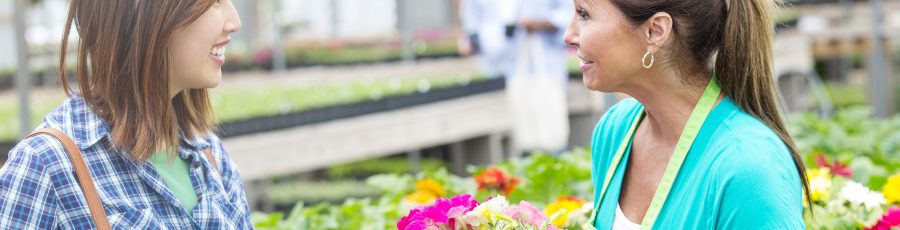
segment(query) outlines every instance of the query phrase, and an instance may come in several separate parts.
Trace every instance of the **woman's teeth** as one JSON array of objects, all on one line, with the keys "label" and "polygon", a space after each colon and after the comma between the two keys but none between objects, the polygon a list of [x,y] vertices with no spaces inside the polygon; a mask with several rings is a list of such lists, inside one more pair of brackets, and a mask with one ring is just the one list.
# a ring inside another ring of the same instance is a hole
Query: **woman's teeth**
[{"label": "woman's teeth", "polygon": [[221,46],[223,47],[215,47],[210,51],[210,55],[217,56],[221,57],[222,55],[223,57],[226,50],[225,46]]}]

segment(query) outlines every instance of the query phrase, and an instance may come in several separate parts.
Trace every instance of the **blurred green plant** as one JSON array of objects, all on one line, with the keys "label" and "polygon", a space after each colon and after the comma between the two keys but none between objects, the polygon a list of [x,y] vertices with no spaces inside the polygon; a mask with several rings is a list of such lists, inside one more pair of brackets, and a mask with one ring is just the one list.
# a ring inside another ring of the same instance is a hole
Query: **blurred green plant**
[{"label": "blurred green plant", "polygon": [[[425,92],[436,89],[465,85],[475,82],[486,80],[486,77],[464,75],[455,77],[441,76],[427,76],[408,78],[394,78],[371,81],[344,82],[313,85],[264,87],[236,89],[213,89],[210,93],[213,108],[220,122],[238,121],[256,117],[277,115],[325,107],[379,99],[391,96],[406,95],[418,92]],[[0,140],[12,141],[19,137],[18,103],[14,100],[0,101]],[[32,126],[39,124],[47,114],[57,107],[65,98],[60,97],[42,98],[32,101]]]},{"label": "blurred green plant", "polygon": [[382,194],[381,190],[363,182],[352,180],[304,181],[298,181],[284,182],[272,185],[268,189],[267,195],[272,202],[276,204],[293,204],[299,201],[307,203],[339,203],[351,198],[360,198],[375,197]]},{"label": "blurred green plant", "polygon": [[[335,43],[331,44],[305,44],[289,46],[285,51],[285,57],[288,67],[361,63],[391,61],[401,59],[403,55],[403,50],[399,43],[395,44],[390,43],[384,44],[350,44]],[[428,57],[446,55],[458,55],[458,49],[455,39],[446,41],[424,42],[418,42],[413,45],[413,54],[417,57]],[[230,71],[234,71],[246,69],[270,69],[272,64],[272,54],[269,48],[254,51],[251,57],[240,56],[234,58],[240,60],[247,60],[247,62],[240,62],[230,63],[223,67]]]},{"label": "blurred green plant", "polygon": [[[329,179],[333,180],[346,179],[365,179],[372,175],[389,173],[393,174],[412,173],[412,168],[408,159],[404,158],[378,158],[380,159],[367,160],[341,165],[331,167],[326,170]],[[445,162],[441,160],[426,158],[420,160],[419,165],[421,171],[435,171],[446,166]]]},{"label": "blurred green plant", "polygon": [[471,76],[466,75],[457,77],[437,76],[429,76],[414,78],[393,78],[374,81],[330,83],[315,85],[283,86],[237,89],[215,89],[211,91],[211,98],[213,107],[219,120],[223,122],[241,120],[256,117],[284,114],[329,106],[381,99],[385,97],[410,94],[418,92],[426,92],[434,89],[465,85],[473,82],[485,80],[485,77]]},{"label": "blurred green plant", "polygon": [[825,84],[826,93],[831,101],[835,110],[841,110],[854,107],[864,106],[868,105],[868,97],[863,87],[831,82]]},{"label": "blurred green plant", "polygon": [[815,157],[820,154],[842,162],[850,162],[849,167],[854,171],[852,179],[874,189],[880,189],[886,180],[887,176],[900,172],[900,139],[900,114],[886,119],[872,119],[870,109],[865,107],[852,107],[836,111],[834,115],[826,119],[822,119],[812,114],[801,114],[793,116],[789,119],[789,129],[798,147],[806,157],[807,166],[815,167]]}]

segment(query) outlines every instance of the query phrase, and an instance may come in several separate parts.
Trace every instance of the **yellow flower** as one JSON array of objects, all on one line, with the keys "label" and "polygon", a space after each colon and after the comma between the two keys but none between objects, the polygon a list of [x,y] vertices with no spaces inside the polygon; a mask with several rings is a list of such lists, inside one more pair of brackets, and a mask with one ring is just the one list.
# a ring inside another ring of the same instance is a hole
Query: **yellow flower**
[{"label": "yellow flower", "polygon": [[417,181],[416,186],[416,190],[412,193],[406,196],[404,200],[417,204],[430,204],[436,199],[441,197],[445,197],[446,193],[444,188],[437,181],[430,179],[425,179]]},{"label": "yellow flower", "polygon": [[809,182],[810,198],[813,202],[818,201],[823,201],[829,199],[830,188],[832,183],[832,180],[829,169],[824,167],[816,169],[807,169],[807,175]]},{"label": "yellow flower", "polygon": [[572,212],[578,210],[586,202],[578,198],[570,197],[562,197],[557,199],[557,201],[548,205],[545,210],[546,215],[551,218],[556,213],[561,210],[565,210],[562,214],[551,220],[551,223],[557,227],[562,228],[566,227],[568,220],[568,215]]},{"label": "yellow flower", "polygon": [[415,204],[429,204],[431,203],[439,197],[436,196],[432,193],[424,191],[416,191],[404,197],[404,200],[408,201]]},{"label": "yellow flower", "polygon": [[882,192],[888,204],[900,204],[900,174],[897,174],[888,178],[887,182],[884,186]]},{"label": "yellow flower", "polygon": [[425,191],[430,192],[437,196],[438,197],[445,197],[446,195],[445,189],[443,188],[441,184],[434,180],[426,178],[427,179],[419,180],[416,184],[416,190],[419,191]]}]

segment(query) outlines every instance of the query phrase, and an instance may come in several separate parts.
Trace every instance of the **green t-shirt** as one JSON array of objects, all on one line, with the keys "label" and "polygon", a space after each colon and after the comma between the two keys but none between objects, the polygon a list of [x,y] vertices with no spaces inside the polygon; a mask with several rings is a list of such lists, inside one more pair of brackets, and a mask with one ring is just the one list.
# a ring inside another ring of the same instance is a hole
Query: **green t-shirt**
[{"label": "green t-shirt", "polygon": [[196,193],[191,182],[189,172],[189,161],[178,157],[168,160],[167,152],[156,152],[149,159],[149,161],[156,169],[168,188],[182,204],[187,212],[191,213],[192,209],[196,206],[198,202]]}]

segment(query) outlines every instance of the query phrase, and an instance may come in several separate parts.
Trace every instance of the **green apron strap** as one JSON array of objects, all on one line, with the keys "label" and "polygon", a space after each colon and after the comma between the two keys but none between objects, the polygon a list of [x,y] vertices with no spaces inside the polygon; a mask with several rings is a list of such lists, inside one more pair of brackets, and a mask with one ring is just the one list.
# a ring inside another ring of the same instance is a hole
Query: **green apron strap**
[{"label": "green apron strap", "polygon": [[584,224],[583,229],[595,229],[593,226],[598,210],[599,206],[605,195],[606,191],[615,172],[617,167],[621,161],[627,148],[630,141],[637,127],[645,114],[642,109],[635,118],[626,134],[626,138],[622,141],[614,156],[610,165],[610,170],[607,171],[604,182],[602,187],[600,196],[594,202],[594,207],[591,215],[588,222]]},{"label": "green apron strap", "polygon": [[[667,198],[676,177],[685,159],[688,152],[704,122],[714,107],[717,100],[721,92],[721,89],[715,80],[715,74],[707,86],[703,94],[691,113],[687,122],[677,143],[673,154],[667,166],[649,207],[641,223],[641,229],[653,229],[654,224]],[[583,226],[583,229],[595,229],[593,225],[611,179],[619,164],[638,124],[644,115],[643,109],[640,114],[634,121],[627,134],[625,139],[620,145],[606,174],[605,180],[600,192],[601,193],[598,199],[594,201],[594,208],[588,222]]]},{"label": "green apron strap", "polygon": [[698,102],[694,108],[689,118],[677,143],[673,154],[667,166],[645,216],[641,223],[642,229],[653,229],[654,224],[669,194],[678,173],[685,159],[688,152],[704,122],[714,107],[717,100],[720,94],[721,90],[715,80],[715,75],[710,81],[706,89]]}]

